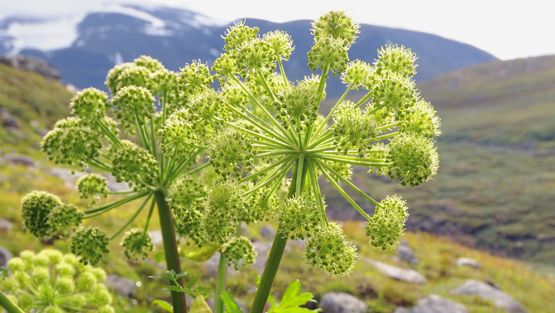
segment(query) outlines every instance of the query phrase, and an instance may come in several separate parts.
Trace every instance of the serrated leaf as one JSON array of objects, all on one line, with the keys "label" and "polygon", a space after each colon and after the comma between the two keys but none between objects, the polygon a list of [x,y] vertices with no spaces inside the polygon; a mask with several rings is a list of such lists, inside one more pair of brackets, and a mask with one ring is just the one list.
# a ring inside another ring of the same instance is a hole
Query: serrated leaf
[{"label": "serrated leaf", "polygon": [[154,299],[153,304],[158,306],[160,308],[166,312],[174,313],[173,312],[173,308],[171,304],[163,300],[155,300]]},{"label": "serrated leaf", "polygon": [[270,296],[270,303],[271,307],[268,313],[312,313],[320,311],[318,310],[313,310],[301,307],[314,298],[311,292],[306,292],[300,293],[301,284],[299,280],[296,280],[289,285],[283,295],[281,300],[277,305],[274,298]]}]

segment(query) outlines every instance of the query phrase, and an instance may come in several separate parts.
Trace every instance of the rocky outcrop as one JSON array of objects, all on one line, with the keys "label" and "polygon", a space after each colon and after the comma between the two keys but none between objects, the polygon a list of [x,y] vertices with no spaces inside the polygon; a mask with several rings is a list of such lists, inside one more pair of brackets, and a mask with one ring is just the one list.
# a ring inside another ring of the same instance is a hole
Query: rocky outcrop
[{"label": "rocky outcrop", "polygon": [[323,313],[365,313],[367,309],[366,303],[349,294],[345,293],[333,292],[323,294],[320,304]]},{"label": "rocky outcrop", "polygon": [[364,260],[372,266],[377,270],[383,274],[393,279],[401,281],[408,283],[417,284],[426,284],[426,279],[423,275],[418,272],[414,270],[401,268],[390,265],[377,261],[369,259]]},{"label": "rocky outcrop", "polygon": [[414,252],[412,248],[411,248],[406,240],[402,240],[398,246],[397,249],[397,256],[400,261],[405,262],[411,265],[417,265],[419,261]]},{"label": "rocky outcrop", "polygon": [[129,298],[134,297],[137,287],[134,281],[128,278],[117,276],[119,275],[109,275],[106,279],[106,286],[114,292],[124,297],[128,297]]},{"label": "rocky outcrop", "polygon": [[476,296],[484,300],[490,301],[493,304],[498,308],[503,309],[509,313],[525,313],[527,312],[523,306],[508,294],[493,286],[484,282],[476,280],[468,280],[452,291],[453,294],[460,295],[465,295]]},{"label": "rocky outcrop", "polygon": [[0,247],[0,267],[4,267],[8,264],[7,263],[12,257],[13,256],[10,251],[2,247]]},{"label": "rocky outcrop", "polygon": [[26,56],[18,55],[13,56],[0,56],[0,63],[22,70],[31,71],[36,73],[49,79],[60,80],[60,73],[56,69],[49,65],[46,61],[36,58]]},{"label": "rocky outcrop", "polygon": [[13,164],[18,165],[29,167],[36,167],[36,165],[35,161],[31,158],[27,156],[21,155],[14,153],[8,153],[2,157],[3,161]]},{"label": "rocky outcrop", "polygon": [[458,260],[457,258],[456,264],[459,266],[464,266],[476,269],[480,268],[480,264],[477,260],[470,258],[459,258]]},{"label": "rocky outcrop", "polygon": [[437,295],[430,295],[426,297],[421,299],[420,299],[414,307],[410,308],[397,308],[394,313],[469,313],[465,306],[461,304],[444,298]]},{"label": "rocky outcrop", "polygon": [[259,232],[262,237],[266,239],[271,240],[273,239],[276,233],[274,229],[269,225],[265,225],[261,227]]}]

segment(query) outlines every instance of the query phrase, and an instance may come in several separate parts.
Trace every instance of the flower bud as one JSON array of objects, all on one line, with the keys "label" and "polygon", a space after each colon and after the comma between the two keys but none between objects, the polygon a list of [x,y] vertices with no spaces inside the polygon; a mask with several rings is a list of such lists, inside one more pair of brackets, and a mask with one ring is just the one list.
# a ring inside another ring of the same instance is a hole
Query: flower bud
[{"label": "flower bud", "polygon": [[393,72],[405,77],[413,77],[416,73],[416,56],[411,50],[403,46],[391,45],[386,45],[378,50],[378,58],[375,63],[375,67],[378,74],[388,71]]},{"label": "flower bud", "polygon": [[355,246],[346,240],[339,225],[335,224],[330,224],[319,231],[308,241],[305,252],[305,257],[308,263],[312,266],[323,270],[332,275],[341,275],[349,273],[352,269],[356,261],[357,255]]},{"label": "flower bud", "polygon": [[352,18],[348,17],[343,11],[331,11],[319,17],[316,21],[312,23],[312,33],[316,42],[324,37],[329,37],[343,41],[345,45],[350,47],[354,42],[358,35],[359,31],[359,25],[353,22]]},{"label": "flower bud", "polygon": [[100,175],[93,173],[81,176],[77,181],[77,187],[81,199],[93,199],[103,198],[107,197],[109,190],[108,190],[106,178]]},{"label": "flower bud", "polygon": [[363,61],[357,60],[348,63],[346,68],[341,77],[342,82],[352,90],[357,90],[361,87],[366,87],[370,85],[374,74],[371,65]]},{"label": "flower bud", "polygon": [[77,231],[72,238],[71,247],[71,252],[79,256],[80,260],[83,264],[90,264],[94,265],[100,261],[104,254],[108,253],[108,246],[109,240],[108,236],[97,228],[84,228]]},{"label": "flower bud", "polygon": [[130,230],[125,233],[120,244],[124,248],[124,253],[127,258],[135,260],[143,259],[147,257],[149,253],[153,251],[154,247],[150,236],[141,229],[134,228]]},{"label": "flower bud", "polygon": [[319,69],[323,70],[327,65],[333,75],[337,75],[343,72],[345,69],[349,60],[348,53],[348,49],[343,40],[328,36],[323,36],[317,40],[307,54],[308,58],[308,67],[313,71]]},{"label": "flower bud", "polygon": [[317,201],[307,196],[298,196],[293,198],[289,198],[282,207],[279,216],[279,225],[280,235],[292,239],[305,239],[310,237],[319,230],[319,229],[324,217]]},{"label": "flower bud", "polygon": [[410,133],[419,135],[431,139],[441,134],[441,123],[439,118],[437,115],[435,110],[430,103],[422,100],[420,100],[415,105],[415,106],[406,111],[400,118],[399,125],[399,130],[404,133]]},{"label": "flower bud", "polygon": [[119,90],[112,99],[112,102],[115,108],[115,115],[120,122],[123,128],[129,131],[134,131],[135,127],[137,123],[142,124],[146,118],[150,118],[154,113],[154,98],[149,90],[143,87],[131,86],[126,86]]},{"label": "flower bud", "polygon": [[146,150],[127,140],[122,141],[123,146],[113,150],[112,173],[118,182],[125,181],[133,185],[134,187],[139,188],[154,184],[157,178],[158,172],[158,164],[155,158]]},{"label": "flower bud", "polygon": [[281,31],[271,31],[263,35],[263,39],[270,45],[272,53],[272,57],[273,57],[275,61],[282,60],[289,60],[290,57],[294,48],[291,36],[285,32]]},{"label": "flower bud", "polygon": [[108,101],[106,93],[95,88],[87,88],[77,93],[72,99],[70,105],[71,113],[76,116],[85,121],[100,119],[104,116],[108,107]]},{"label": "flower bud", "polygon": [[385,250],[396,244],[399,240],[405,228],[405,224],[408,214],[406,202],[395,194],[394,196],[388,196],[379,203],[376,207],[373,215],[367,226],[366,231],[372,245],[383,250]]},{"label": "flower bud", "polygon": [[256,258],[256,251],[253,246],[250,240],[247,237],[242,236],[238,237],[234,237],[232,238],[222,246],[222,253],[226,258],[228,265],[233,265],[236,270],[237,270],[242,266],[250,265],[253,264]]},{"label": "flower bud", "polygon": [[56,196],[46,192],[38,191],[34,191],[22,197],[22,207],[24,223],[25,227],[30,233],[39,238],[47,238],[54,234],[54,230],[49,222],[51,212],[63,205],[62,201]]},{"label": "flower bud", "polygon": [[244,134],[233,128],[227,128],[216,134],[209,144],[208,149],[208,153],[210,157],[212,166],[213,166],[216,173],[225,178],[232,177],[237,178],[252,170],[254,159],[254,153],[251,141]]},{"label": "flower bud", "polygon": [[225,42],[224,49],[228,52],[238,48],[244,44],[244,43],[254,39],[257,37],[259,31],[259,27],[250,27],[245,25],[243,20],[239,22],[236,22],[233,26],[229,27],[223,37]]},{"label": "flower bud", "polygon": [[390,164],[388,171],[389,176],[400,181],[402,185],[406,185],[414,187],[432,178],[437,172],[439,165],[438,154],[433,142],[429,139],[413,134],[401,134],[393,139],[389,145],[389,151],[387,159]]}]

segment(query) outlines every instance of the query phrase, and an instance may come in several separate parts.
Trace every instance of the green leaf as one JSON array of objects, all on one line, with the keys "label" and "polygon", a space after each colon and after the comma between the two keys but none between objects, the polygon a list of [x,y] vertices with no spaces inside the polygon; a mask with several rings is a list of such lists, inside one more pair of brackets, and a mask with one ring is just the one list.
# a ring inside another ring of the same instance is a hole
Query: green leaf
[{"label": "green leaf", "polygon": [[270,303],[271,307],[268,313],[308,313],[317,312],[320,310],[313,310],[301,307],[311,300],[313,299],[313,294],[309,292],[300,292],[301,284],[299,280],[294,280],[287,288],[282,297],[281,301],[278,304],[273,297],[270,297]]},{"label": "green leaf", "polygon": [[220,296],[223,302],[225,308],[225,312],[228,313],[243,313],[240,308],[239,306],[228,291],[224,291]]},{"label": "green leaf", "polygon": [[160,308],[166,312],[174,313],[173,312],[173,308],[171,304],[163,300],[155,300],[154,299],[153,304],[158,306]]},{"label": "green leaf", "polygon": [[190,313],[212,313],[212,311],[202,296],[197,296],[193,301],[191,305]]}]

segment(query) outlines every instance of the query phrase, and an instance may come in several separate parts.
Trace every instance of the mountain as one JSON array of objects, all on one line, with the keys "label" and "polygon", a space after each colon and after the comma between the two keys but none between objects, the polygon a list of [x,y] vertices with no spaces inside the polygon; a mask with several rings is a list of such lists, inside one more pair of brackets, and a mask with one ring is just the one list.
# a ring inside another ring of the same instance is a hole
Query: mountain
[{"label": "mountain", "polygon": [[[164,7],[144,7],[136,5],[123,5],[110,11],[90,12],[77,22],[73,19],[68,19],[68,25],[56,20],[43,26],[64,28],[58,32],[69,42],[64,47],[53,49],[26,48],[25,42],[44,40],[48,42],[52,38],[36,38],[28,35],[34,32],[40,33],[44,21],[31,19],[15,18],[0,20],[0,53],[16,52],[45,59],[61,72],[63,81],[81,88],[91,86],[102,87],[106,71],[116,63],[131,60],[142,54],[147,54],[159,59],[169,68],[175,70],[194,59],[212,62],[223,46],[222,35],[230,24],[226,25],[212,21],[207,17],[189,10]],[[411,48],[419,57],[420,71],[417,77],[420,80],[428,80],[452,70],[495,59],[492,55],[469,45],[429,34],[405,30],[367,25],[362,25],[360,37],[351,50],[351,57],[371,60],[375,58],[377,49],[384,44],[391,43],[403,44]],[[312,44],[312,38],[310,34],[310,20],[300,20],[280,24],[261,20],[247,19],[247,24],[260,27],[261,32],[278,29],[286,31],[293,37],[296,48],[291,61],[285,64],[289,77],[300,79],[309,72],[306,67],[306,53]],[[14,29],[13,25],[25,25],[26,32],[9,31]],[[330,94],[339,94],[337,81],[330,89]],[[75,34],[69,36],[67,30],[74,28]]]},{"label": "mountain", "polygon": [[[363,173],[357,176],[359,183],[372,194],[378,197],[394,192],[407,198],[410,208],[409,229],[445,234],[462,242],[495,252],[547,264],[555,265],[555,56],[492,62],[456,71],[419,85],[424,97],[435,105],[442,120],[443,132],[438,141],[440,157],[440,170],[436,179],[417,188],[413,191],[387,183],[387,179],[370,179]],[[341,208],[347,205],[340,197],[327,197],[336,217],[349,218]]]}]

